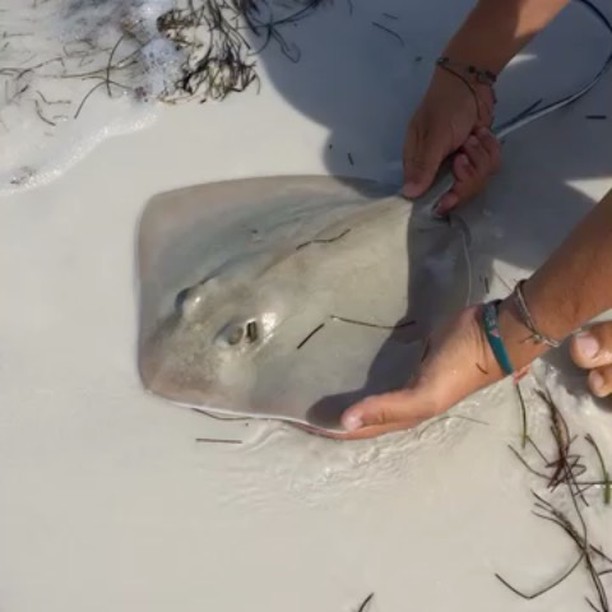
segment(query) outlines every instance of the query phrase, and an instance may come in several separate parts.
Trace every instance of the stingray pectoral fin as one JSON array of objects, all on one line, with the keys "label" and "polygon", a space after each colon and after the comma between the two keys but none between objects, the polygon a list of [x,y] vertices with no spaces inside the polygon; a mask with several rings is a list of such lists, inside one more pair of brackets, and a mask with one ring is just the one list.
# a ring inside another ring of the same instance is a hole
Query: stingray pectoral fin
[{"label": "stingray pectoral fin", "polygon": [[[288,421],[331,431],[339,431],[342,411],[365,396],[403,386],[417,367],[422,353],[422,340],[430,327],[464,304],[467,269],[461,231],[422,213],[387,189],[321,177],[292,177],[195,187],[159,197],[144,217],[140,246],[140,315],[139,368],[146,388],[178,404]],[[252,228],[257,227],[258,242],[253,247]],[[215,284],[202,284],[202,279],[216,278]],[[333,321],[334,315],[347,321]]]}]

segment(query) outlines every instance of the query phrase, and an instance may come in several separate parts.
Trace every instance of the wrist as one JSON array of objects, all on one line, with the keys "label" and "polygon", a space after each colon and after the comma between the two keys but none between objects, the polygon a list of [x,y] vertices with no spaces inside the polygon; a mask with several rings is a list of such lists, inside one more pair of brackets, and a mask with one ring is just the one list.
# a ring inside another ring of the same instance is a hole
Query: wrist
[{"label": "wrist", "polygon": [[442,55],[437,60],[437,66],[467,81],[471,86],[486,85],[492,88],[497,81],[497,75],[485,68],[481,68],[477,65],[469,62],[457,61],[454,57]]},{"label": "wrist", "polygon": [[505,65],[500,65],[500,62],[491,61],[491,54],[485,46],[480,46],[475,40],[478,36],[470,35],[469,44],[463,44],[461,37],[454,40],[441,52],[440,57],[449,57],[452,61],[465,66],[474,66],[479,70],[492,76],[494,81],[498,77]]},{"label": "wrist", "polygon": [[478,310],[478,321],[484,349],[484,361],[486,365],[486,373],[490,383],[511,375],[517,380],[526,373],[531,363],[546,352],[549,347],[541,342],[534,341],[532,332],[526,324],[512,296],[505,299],[482,304]]},{"label": "wrist", "polygon": [[523,320],[511,295],[501,302],[498,315],[500,333],[513,368],[517,372],[529,366],[533,361],[546,353],[550,347],[544,344],[534,341],[532,333]]},{"label": "wrist", "polygon": [[467,64],[462,71],[457,67],[455,60],[451,57],[452,63],[437,62],[426,97],[440,98],[451,97],[454,104],[464,104],[468,112],[474,112],[475,124],[483,126],[490,127],[493,121],[494,109],[496,102],[495,94],[492,84],[482,82],[477,76],[469,74]]}]

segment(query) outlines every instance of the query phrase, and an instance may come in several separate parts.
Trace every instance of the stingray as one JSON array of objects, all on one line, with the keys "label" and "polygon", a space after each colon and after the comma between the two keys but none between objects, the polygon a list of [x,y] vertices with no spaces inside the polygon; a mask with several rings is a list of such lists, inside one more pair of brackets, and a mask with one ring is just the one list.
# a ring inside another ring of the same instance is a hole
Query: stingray
[{"label": "stingray", "polygon": [[139,246],[140,304],[139,372],[146,389],[175,403],[220,413],[279,419],[326,430],[338,430],[342,411],[359,398],[405,384],[421,359],[424,341],[431,329],[471,301],[471,282],[468,229],[458,216],[436,220],[424,205],[397,196],[395,188],[366,180],[317,176],[289,176],[238,180],[191,187],[157,195],[147,205],[140,223]]},{"label": "stingray", "polygon": [[[433,207],[454,182],[447,162],[430,190],[415,202],[397,195],[397,188],[359,179],[309,176],[255,178],[195,186],[157,195],[147,204],[140,223],[138,253],[140,296],[138,368],[145,389],[175,403],[224,414],[285,420],[314,430],[338,431],[343,410],[365,396],[398,388],[406,383],[421,361],[424,341],[434,326],[482,295],[472,295],[469,229],[457,214],[441,220],[433,214]],[[544,106],[539,101],[495,129],[498,138],[583,97],[601,78],[612,63],[612,52],[592,79],[576,91]],[[612,33],[612,24],[589,1],[580,1]]]}]

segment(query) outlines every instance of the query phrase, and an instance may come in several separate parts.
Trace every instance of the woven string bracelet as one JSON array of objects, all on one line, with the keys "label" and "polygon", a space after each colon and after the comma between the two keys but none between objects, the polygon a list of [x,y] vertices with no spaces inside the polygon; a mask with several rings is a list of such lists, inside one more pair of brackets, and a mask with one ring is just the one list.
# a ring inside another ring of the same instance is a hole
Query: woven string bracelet
[{"label": "woven string bracelet", "polygon": [[553,348],[558,348],[562,343],[544,334],[538,330],[527,306],[522,289],[525,280],[521,280],[517,284],[513,293],[514,302],[520,314],[522,322],[529,331],[531,332],[533,340],[537,343],[543,343]]},{"label": "woven string bracelet", "polygon": [[490,87],[493,98],[493,104],[497,103],[496,93],[493,86],[496,80],[496,76],[489,71],[484,70],[480,70],[471,65],[465,65],[454,62],[447,57],[439,57],[436,62],[439,67],[462,81],[470,91],[474,99],[476,107],[478,118],[482,119],[480,108],[481,102],[476,90],[470,81],[470,78],[474,79],[476,83],[486,85]]},{"label": "woven string bracelet", "polygon": [[478,83],[488,85],[492,87],[496,82],[497,78],[495,74],[488,70],[479,69],[472,65],[453,61],[448,56],[444,56],[437,59],[437,64],[442,67],[451,69],[457,72],[464,72],[467,78],[473,77]]}]

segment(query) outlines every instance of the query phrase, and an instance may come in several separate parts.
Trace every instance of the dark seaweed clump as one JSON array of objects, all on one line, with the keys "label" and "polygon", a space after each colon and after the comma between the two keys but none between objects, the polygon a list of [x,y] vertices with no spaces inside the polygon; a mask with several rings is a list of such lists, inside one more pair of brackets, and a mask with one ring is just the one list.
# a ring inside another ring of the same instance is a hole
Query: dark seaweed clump
[{"label": "dark seaweed clump", "polygon": [[[161,15],[157,20],[158,31],[175,45],[176,50],[183,52],[185,58],[180,67],[178,79],[160,97],[165,101],[177,101],[197,97],[201,103],[209,99],[222,100],[233,92],[242,92],[258,80],[254,56],[260,53],[271,43],[277,44],[283,54],[293,62],[299,61],[300,52],[296,45],[288,42],[281,31],[284,25],[296,24],[329,0],[295,0],[283,4],[282,14],[278,14],[279,3],[275,3],[271,0],[188,0],[181,5]],[[259,46],[255,49],[251,41],[259,41]]]}]

